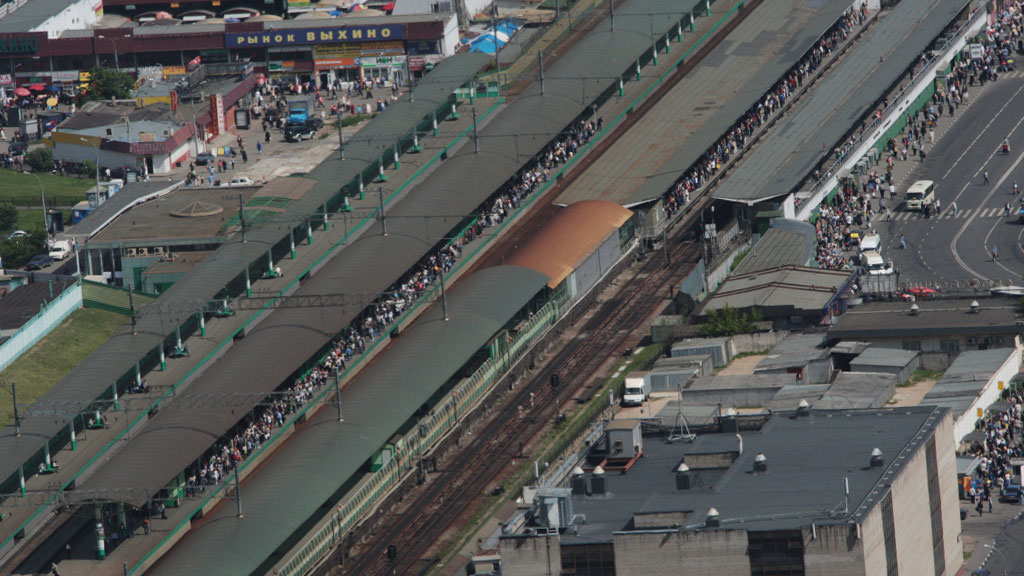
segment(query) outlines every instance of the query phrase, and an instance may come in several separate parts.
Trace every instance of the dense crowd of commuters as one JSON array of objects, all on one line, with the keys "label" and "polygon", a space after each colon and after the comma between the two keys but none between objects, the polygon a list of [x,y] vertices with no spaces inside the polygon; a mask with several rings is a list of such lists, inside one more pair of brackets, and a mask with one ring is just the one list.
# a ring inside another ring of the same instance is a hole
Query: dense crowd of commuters
[{"label": "dense crowd of commuters", "polygon": [[689,200],[690,193],[700,189],[728,163],[737,152],[744,148],[749,138],[787,103],[808,77],[814,74],[825,60],[848,38],[855,25],[863,22],[868,9],[864,3],[858,10],[848,9],[827,34],[770,90],[688,170],[666,197],[666,209],[669,218],[679,211]]},{"label": "dense crowd of commuters", "polygon": [[516,175],[506,188],[485,203],[486,207],[458,238],[423,259],[415,269],[396,283],[371,305],[336,338],[331,349],[305,377],[299,378],[284,390],[274,394],[271,400],[259,407],[205,454],[186,474],[186,495],[192,497],[204,492],[206,487],[226,481],[238,464],[246,459],[272,437],[274,428],[283,426],[290,416],[300,410],[334,377],[335,371],[343,371],[353,357],[365,352],[369,344],[379,337],[417,300],[430,290],[444,274],[453,268],[462,254],[463,246],[483,234],[486,228],[499,225],[511,215],[523,200],[548,181],[550,171],[572,158],[599,131],[599,121],[580,122],[539,154],[533,166]]},{"label": "dense crowd of commuters", "polygon": [[973,476],[975,480],[964,495],[975,504],[975,511],[983,515],[985,503],[988,507],[988,511],[992,513],[992,501],[998,498],[1000,490],[1008,483],[1014,480],[1014,474],[1010,460],[1024,457],[1024,449],[1021,445],[1022,427],[1022,417],[1021,410],[1024,399],[1019,389],[1007,394],[1004,400],[1007,406],[1006,410],[990,410],[980,424],[980,428],[983,438],[973,441],[967,449],[965,454],[981,459],[978,467]]}]

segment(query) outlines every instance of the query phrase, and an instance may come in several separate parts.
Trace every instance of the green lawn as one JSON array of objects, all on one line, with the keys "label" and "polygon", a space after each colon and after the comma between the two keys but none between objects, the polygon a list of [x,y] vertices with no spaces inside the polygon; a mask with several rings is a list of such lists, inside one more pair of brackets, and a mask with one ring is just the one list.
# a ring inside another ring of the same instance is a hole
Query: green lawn
[{"label": "green lawn", "polygon": [[[43,229],[43,219],[41,208],[33,210],[19,210],[16,223],[13,229],[0,231],[4,238],[14,229],[30,232]],[[71,218],[71,210],[63,210],[65,227],[70,226]]]},{"label": "green lawn", "polygon": [[[83,309],[74,312],[49,334],[0,373],[0,380],[6,388],[12,382],[17,383],[19,406],[34,402],[65,376],[128,321],[126,317],[116,313],[95,309]],[[6,426],[13,421],[12,396],[8,393],[0,393],[0,425]]]},{"label": "green lawn", "polygon": [[84,192],[95,185],[94,179],[87,178],[83,179],[58,176],[47,174],[39,174],[39,182],[32,174],[25,174],[10,170],[0,170],[0,201],[8,201],[19,207],[40,207],[41,196],[39,187],[40,181],[44,188],[48,206],[72,206],[78,202],[86,199]]}]

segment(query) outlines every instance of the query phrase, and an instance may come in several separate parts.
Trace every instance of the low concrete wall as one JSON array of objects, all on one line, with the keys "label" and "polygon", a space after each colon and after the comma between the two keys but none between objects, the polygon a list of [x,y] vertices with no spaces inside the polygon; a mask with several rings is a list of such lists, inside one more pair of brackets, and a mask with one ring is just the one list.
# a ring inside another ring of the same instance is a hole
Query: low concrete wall
[{"label": "low concrete wall", "polygon": [[788,335],[789,331],[780,330],[769,332],[761,332],[750,334],[742,334],[733,336],[730,341],[730,345],[732,349],[732,356],[743,353],[758,353],[772,348]]}]

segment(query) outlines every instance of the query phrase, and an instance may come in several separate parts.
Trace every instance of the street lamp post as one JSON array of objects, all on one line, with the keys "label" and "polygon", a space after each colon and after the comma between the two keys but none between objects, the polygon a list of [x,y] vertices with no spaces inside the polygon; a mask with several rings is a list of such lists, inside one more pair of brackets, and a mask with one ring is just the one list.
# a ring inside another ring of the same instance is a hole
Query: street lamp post
[{"label": "street lamp post", "polygon": [[11,393],[13,407],[16,436],[21,438],[21,420],[18,409],[18,400],[17,396],[16,383],[11,382],[8,389],[6,385],[0,384],[3,388]]},{"label": "street lamp post", "polygon": [[115,67],[116,71],[120,72],[119,63],[118,53],[116,44],[115,39],[107,36],[100,35],[96,38],[107,40],[111,42],[114,51],[115,63]]},{"label": "street lamp post", "polygon": [[99,193],[100,184],[99,175],[99,159],[100,143],[98,142],[94,143],[91,141],[79,135],[78,140],[87,145],[95,147],[96,154],[95,169],[95,177],[97,193]]}]

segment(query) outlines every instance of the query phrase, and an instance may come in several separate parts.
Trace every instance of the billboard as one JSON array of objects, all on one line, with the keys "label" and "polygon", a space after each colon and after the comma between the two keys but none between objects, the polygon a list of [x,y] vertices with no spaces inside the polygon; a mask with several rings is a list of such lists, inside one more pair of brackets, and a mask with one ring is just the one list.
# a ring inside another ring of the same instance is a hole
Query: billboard
[{"label": "billboard", "polygon": [[404,30],[402,25],[372,25],[370,26],[351,26],[335,28],[320,28],[285,30],[266,30],[261,32],[239,33],[225,33],[225,48],[254,46],[282,46],[314,44],[328,42],[370,42],[386,40],[402,40]]}]

